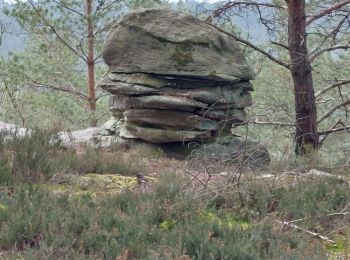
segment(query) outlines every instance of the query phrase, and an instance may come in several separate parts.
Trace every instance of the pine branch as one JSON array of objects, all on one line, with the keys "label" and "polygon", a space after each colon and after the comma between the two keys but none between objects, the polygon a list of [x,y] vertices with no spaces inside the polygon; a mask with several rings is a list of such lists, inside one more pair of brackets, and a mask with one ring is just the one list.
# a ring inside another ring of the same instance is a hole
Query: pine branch
[{"label": "pine branch", "polygon": [[69,7],[70,6],[66,6],[63,1],[51,0],[54,2],[59,5],[60,5],[64,8],[79,15],[81,17],[85,19],[87,18],[80,12],[79,11]]},{"label": "pine branch", "polygon": [[85,57],[81,54],[73,47],[64,40],[62,36],[58,33],[55,27],[48,22],[48,21],[41,13],[37,8],[32,1],[33,0],[28,0],[29,3],[36,12],[40,17],[42,20],[52,31],[62,43],[76,55],[84,61],[87,62],[87,58]]},{"label": "pine branch", "polygon": [[318,19],[323,17],[329,14],[330,14],[335,11],[338,10],[348,4],[350,4],[350,0],[345,0],[337,4],[333,5],[328,8],[323,10],[318,13],[311,16],[306,22],[306,26],[310,25],[312,23]]}]

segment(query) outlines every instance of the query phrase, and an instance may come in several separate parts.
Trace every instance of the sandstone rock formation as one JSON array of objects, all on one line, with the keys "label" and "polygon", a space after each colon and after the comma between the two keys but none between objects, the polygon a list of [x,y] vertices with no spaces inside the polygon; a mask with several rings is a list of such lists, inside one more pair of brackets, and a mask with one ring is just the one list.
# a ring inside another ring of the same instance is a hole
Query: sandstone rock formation
[{"label": "sandstone rock formation", "polygon": [[223,131],[231,128],[232,124],[242,123],[246,120],[245,107],[252,104],[250,92],[254,89],[251,84],[252,74],[237,43],[226,35],[202,21],[189,15],[166,9],[147,9],[128,14],[113,25],[109,32],[103,48],[103,57],[111,72],[101,83],[101,87],[112,94],[109,103],[109,107],[114,117],[103,126],[108,132],[128,139],[139,139],[152,143],[164,143],[188,141],[209,141],[218,136]]}]

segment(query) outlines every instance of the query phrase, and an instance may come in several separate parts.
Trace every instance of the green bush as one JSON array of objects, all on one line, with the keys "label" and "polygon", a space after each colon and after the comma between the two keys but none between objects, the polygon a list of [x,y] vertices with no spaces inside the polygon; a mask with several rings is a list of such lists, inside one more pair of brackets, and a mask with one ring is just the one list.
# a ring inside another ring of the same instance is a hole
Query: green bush
[{"label": "green bush", "polygon": [[53,131],[48,131],[37,129],[29,132],[23,137],[17,135],[13,135],[11,140],[8,141],[8,149],[13,153],[12,168],[12,173],[24,181],[38,181],[41,177],[48,178],[53,174],[56,169],[53,166],[52,160],[57,157],[58,152],[62,149],[60,140],[57,134]]},{"label": "green bush", "polygon": [[72,148],[63,147],[58,135],[55,130],[50,131],[46,130],[34,129],[23,136],[16,133],[6,135],[0,133],[0,184],[6,184],[18,182],[41,182],[49,179],[56,173],[82,174],[91,173],[104,173],[126,175],[136,175],[138,163],[134,161],[126,162],[122,159],[122,154],[117,152],[109,153],[97,148],[87,148],[83,153],[78,155],[76,151]]}]

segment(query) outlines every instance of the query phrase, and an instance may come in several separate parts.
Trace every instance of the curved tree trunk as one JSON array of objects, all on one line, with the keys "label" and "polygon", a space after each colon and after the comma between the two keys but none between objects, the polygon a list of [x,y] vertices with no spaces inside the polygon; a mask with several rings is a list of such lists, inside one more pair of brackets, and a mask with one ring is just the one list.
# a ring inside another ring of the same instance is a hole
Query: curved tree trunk
[{"label": "curved tree trunk", "polygon": [[289,13],[288,18],[289,28],[288,32],[289,36],[289,49],[291,60],[291,64],[290,69],[292,74],[294,86],[295,98],[296,124],[296,147],[295,151],[297,155],[307,155],[318,149],[319,145],[319,139],[317,129],[317,115],[316,106],[313,83],[312,72],[310,62],[308,57],[307,40],[306,27],[305,0],[287,0]]}]

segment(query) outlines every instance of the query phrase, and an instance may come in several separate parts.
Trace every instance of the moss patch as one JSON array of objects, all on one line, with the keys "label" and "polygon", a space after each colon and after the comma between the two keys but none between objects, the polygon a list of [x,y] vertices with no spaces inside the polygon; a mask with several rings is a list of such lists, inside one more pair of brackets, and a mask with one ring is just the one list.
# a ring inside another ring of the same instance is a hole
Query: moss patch
[{"label": "moss patch", "polygon": [[193,62],[193,58],[192,53],[193,48],[191,45],[187,45],[177,45],[174,52],[172,56],[172,59],[177,63],[179,67],[183,67],[187,65],[189,63]]},{"label": "moss patch", "polygon": [[343,235],[338,235],[335,239],[336,245],[330,244],[325,244],[325,248],[329,255],[330,259],[348,259],[348,258],[350,255],[350,241],[349,239],[350,235],[350,231],[348,231]]},{"label": "moss patch", "polygon": [[218,225],[219,227],[224,228],[232,229],[239,228],[242,230],[246,230],[250,228],[251,228],[252,224],[249,222],[229,213],[226,213],[222,215],[209,211],[201,211],[198,216],[200,222],[208,224]]},{"label": "moss patch", "polygon": [[[136,177],[123,176],[114,174],[97,174],[92,173],[81,176],[70,175],[62,177],[61,184],[52,183],[46,184],[40,184],[38,188],[54,193],[68,193],[72,195],[81,195],[88,194],[94,197],[99,197],[107,195],[111,195],[119,193],[123,191],[123,190],[136,188],[138,184]],[[154,178],[149,178],[148,177],[149,181],[154,181]]]}]

